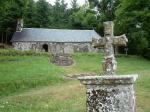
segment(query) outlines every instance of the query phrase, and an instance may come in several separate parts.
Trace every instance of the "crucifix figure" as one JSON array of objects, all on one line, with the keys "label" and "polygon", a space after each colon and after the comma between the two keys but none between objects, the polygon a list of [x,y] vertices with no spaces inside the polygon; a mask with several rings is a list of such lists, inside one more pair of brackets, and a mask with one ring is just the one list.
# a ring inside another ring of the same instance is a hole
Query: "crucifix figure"
[{"label": "crucifix figure", "polygon": [[105,60],[103,62],[102,67],[103,65],[103,70],[106,76],[107,75],[115,75],[116,73],[115,74],[117,67],[117,63],[115,59],[114,52],[114,48],[115,44],[117,46],[126,46],[126,44],[128,41],[128,40],[125,35],[126,34],[124,34],[120,36],[114,36],[113,32],[114,24],[112,21],[108,21],[103,23],[104,25],[104,37],[99,39],[97,39],[93,38],[92,42],[94,47],[96,48],[100,48],[103,47],[104,49]]}]

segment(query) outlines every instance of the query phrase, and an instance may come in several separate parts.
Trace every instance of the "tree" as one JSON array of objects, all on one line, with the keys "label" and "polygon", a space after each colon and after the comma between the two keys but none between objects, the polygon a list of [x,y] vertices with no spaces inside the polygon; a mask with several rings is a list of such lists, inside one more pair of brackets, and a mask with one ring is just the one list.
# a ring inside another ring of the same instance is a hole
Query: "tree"
[{"label": "tree", "polygon": [[72,0],[71,3],[71,8],[73,12],[76,12],[79,8],[78,3],[77,5],[77,0]]},{"label": "tree", "polygon": [[122,0],[116,11],[116,23],[115,21],[116,27],[116,33],[118,34],[125,33],[129,39],[128,48],[129,46],[129,53],[132,54],[142,54],[143,51],[149,47],[150,47],[150,41],[149,37],[150,33],[150,10],[149,12],[150,6],[150,2],[147,0]]},{"label": "tree", "polygon": [[73,13],[70,18],[70,23],[71,23],[73,28],[84,29],[96,29],[97,25],[97,20],[96,13],[94,11],[88,10],[87,10],[83,7],[81,7],[79,11],[78,9],[78,11]]},{"label": "tree", "polygon": [[48,2],[45,1],[47,0],[39,0],[38,2],[37,0],[36,7],[36,18],[35,16],[36,22],[35,20],[36,24],[35,22],[37,28],[38,27],[46,27],[44,28],[49,27],[49,24],[47,23],[50,23],[49,15],[50,17],[49,13],[50,15],[50,6]]},{"label": "tree", "polygon": [[103,22],[106,21],[111,21],[115,20],[115,11],[117,6],[119,5],[120,1],[121,0],[87,0],[89,1],[89,5],[90,9],[94,10],[95,8],[97,11],[96,10],[97,14],[97,19],[98,23],[97,24],[97,28],[96,28],[99,34],[101,34],[102,37],[103,35]]},{"label": "tree", "polygon": [[7,0],[3,1],[0,5],[0,14],[1,12],[0,21],[0,33],[1,33],[0,37],[1,42],[4,42],[4,40],[6,41],[10,41],[12,34],[15,30],[16,28],[17,19],[20,18],[22,18],[23,12],[23,6],[24,2],[21,0]]},{"label": "tree", "polygon": [[26,0],[24,6],[25,4],[24,8],[23,17],[24,23],[24,27],[35,27],[36,26],[35,22],[36,24],[36,17],[35,19],[36,15],[36,11],[35,2],[32,0]]},{"label": "tree", "polygon": [[111,21],[115,19],[115,12],[116,8],[120,2],[120,0],[89,0],[90,8],[98,7],[97,8],[100,14],[104,21]]},{"label": "tree", "polygon": [[56,0],[55,5],[53,7],[53,13],[52,11],[53,15],[52,13],[54,19],[53,20],[53,27],[60,28],[66,28],[67,27],[68,29],[69,25],[68,27],[69,21],[68,23],[69,19],[68,17],[69,15],[69,10],[67,10],[67,5],[64,0]]}]

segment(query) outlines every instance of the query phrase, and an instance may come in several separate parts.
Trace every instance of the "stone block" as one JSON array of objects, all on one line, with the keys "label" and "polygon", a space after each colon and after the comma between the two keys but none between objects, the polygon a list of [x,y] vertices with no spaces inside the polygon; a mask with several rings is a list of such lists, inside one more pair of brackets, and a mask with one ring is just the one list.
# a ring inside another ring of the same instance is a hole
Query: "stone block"
[{"label": "stone block", "polygon": [[134,87],[133,85],[136,80],[138,76],[139,75],[130,75],[120,76],[114,75],[116,76],[90,76],[80,77],[78,78],[81,82],[83,84],[86,86],[87,90],[86,95],[87,93],[87,102],[86,100],[87,108],[87,112],[135,112],[135,102]]},{"label": "stone block", "polygon": [[55,65],[62,66],[68,66],[73,64],[73,60],[71,55],[69,54],[52,54],[52,58],[51,62],[55,64]]}]

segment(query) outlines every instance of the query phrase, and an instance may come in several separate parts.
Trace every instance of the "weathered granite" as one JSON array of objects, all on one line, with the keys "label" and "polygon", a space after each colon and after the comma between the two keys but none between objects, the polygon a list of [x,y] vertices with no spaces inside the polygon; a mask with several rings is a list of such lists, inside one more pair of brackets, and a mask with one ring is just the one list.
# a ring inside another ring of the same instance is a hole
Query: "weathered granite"
[{"label": "weathered granite", "polygon": [[81,82],[83,84],[86,86],[87,90],[86,95],[87,93],[87,102],[86,100],[87,108],[87,112],[135,112],[135,100],[134,89],[133,85],[138,76],[139,75],[127,75],[123,76],[90,76],[80,77],[78,78]]},{"label": "weathered granite", "polygon": [[114,25],[112,21],[106,21],[108,22],[104,22],[104,37],[99,39],[97,39],[93,38],[93,45],[95,48],[99,48],[104,47],[104,52],[105,56],[104,59],[106,60],[104,60],[102,65],[104,73],[106,74],[104,75],[115,75],[116,73],[117,67],[117,63],[114,56],[114,45],[121,46],[125,46],[128,40],[125,35],[126,34],[124,34],[120,36],[114,36],[113,32],[114,30]]},{"label": "weathered granite", "polygon": [[69,66],[73,64],[74,62],[71,55],[69,54],[52,54],[52,57],[51,62],[56,65],[61,66]]}]

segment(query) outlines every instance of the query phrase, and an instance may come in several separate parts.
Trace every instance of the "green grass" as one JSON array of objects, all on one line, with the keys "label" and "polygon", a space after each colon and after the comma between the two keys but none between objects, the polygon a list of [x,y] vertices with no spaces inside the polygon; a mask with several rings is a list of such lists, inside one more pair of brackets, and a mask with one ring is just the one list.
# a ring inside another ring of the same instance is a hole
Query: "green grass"
[{"label": "green grass", "polygon": [[[5,88],[5,90],[1,91],[0,108],[0,112],[84,112],[85,108],[86,94],[85,87],[78,82],[80,81],[70,80],[63,77],[64,74],[68,74],[72,75],[82,73],[95,73],[99,74],[102,72],[101,61],[103,60],[103,56],[101,54],[79,53],[72,55],[76,63],[69,67],[58,67],[49,63],[48,58],[49,57],[43,56],[0,56],[0,89]],[[131,74],[139,74],[139,78],[136,82],[136,93],[137,99],[136,103],[137,107],[137,112],[149,112],[150,108],[149,103],[150,105],[150,62],[140,57],[134,56],[130,56],[126,57],[122,56],[123,57],[117,58],[118,64],[118,72],[117,70],[118,75]]]},{"label": "green grass", "polygon": [[101,63],[101,61],[103,58],[101,54],[91,53],[77,53],[73,55],[73,57],[75,61],[74,65],[67,67],[63,67],[65,70],[67,74],[71,75],[81,73],[88,73],[86,72],[90,73],[88,72],[93,73],[97,73],[98,75],[100,71],[102,71],[100,63]]},{"label": "green grass", "polygon": [[49,63],[49,61],[48,57],[44,56],[0,56],[0,96],[5,96],[15,92],[25,90],[29,88],[34,88],[38,86],[42,86],[45,85],[58,83],[66,80],[61,76],[64,74],[64,70]]}]

